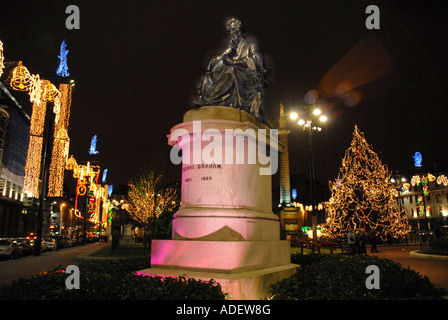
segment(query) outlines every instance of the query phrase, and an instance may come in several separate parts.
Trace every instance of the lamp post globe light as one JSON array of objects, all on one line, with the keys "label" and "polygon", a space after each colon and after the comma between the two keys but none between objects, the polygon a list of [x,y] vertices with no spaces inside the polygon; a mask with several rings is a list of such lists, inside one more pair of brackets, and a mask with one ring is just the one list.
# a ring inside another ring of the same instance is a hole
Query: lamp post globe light
[{"label": "lamp post globe light", "polygon": [[302,107],[303,111],[299,114],[293,111],[290,115],[291,120],[297,120],[298,118],[297,124],[302,127],[304,131],[308,134],[308,142],[310,158],[310,176],[312,211],[312,229],[313,239],[317,239],[317,217],[316,210],[317,206],[316,202],[315,187],[314,159],[313,150],[313,139],[312,141],[313,134],[320,132],[322,129],[321,125],[327,121],[327,118],[318,107],[318,101],[314,99],[314,102],[306,106]]},{"label": "lamp post globe light", "polygon": [[398,174],[392,175],[390,182],[394,185],[396,192],[397,202],[400,208],[400,212],[402,209],[402,199],[401,195],[405,189],[404,185],[407,181],[406,177],[402,175]]}]

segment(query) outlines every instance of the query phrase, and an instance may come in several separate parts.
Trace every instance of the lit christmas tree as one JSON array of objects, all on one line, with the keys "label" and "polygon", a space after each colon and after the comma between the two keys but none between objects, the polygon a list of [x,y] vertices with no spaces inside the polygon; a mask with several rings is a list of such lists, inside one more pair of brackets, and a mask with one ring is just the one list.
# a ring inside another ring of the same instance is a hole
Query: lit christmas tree
[{"label": "lit christmas tree", "polygon": [[349,230],[362,229],[368,232],[374,231],[384,240],[389,237],[396,238],[404,236],[409,230],[404,211],[400,209],[395,199],[397,192],[390,180],[391,175],[386,166],[382,164],[378,156],[367,142],[362,133],[356,125],[350,147],[346,150],[338,176],[335,181],[330,182],[331,197],[328,203],[328,217],[324,229],[327,236],[333,238],[346,238]]},{"label": "lit christmas tree", "polygon": [[133,219],[144,227],[144,242],[145,248],[149,244],[155,232],[156,221],[163,212],[163,211],[172,207],[177,198],[176,189],[169,187],[164,187],[160,186],[162,175],[156,176],[153,171],[142,175],[135,181],[131,181],[129,184],[128,196],[126,205],[124,207],[130,214]]}]

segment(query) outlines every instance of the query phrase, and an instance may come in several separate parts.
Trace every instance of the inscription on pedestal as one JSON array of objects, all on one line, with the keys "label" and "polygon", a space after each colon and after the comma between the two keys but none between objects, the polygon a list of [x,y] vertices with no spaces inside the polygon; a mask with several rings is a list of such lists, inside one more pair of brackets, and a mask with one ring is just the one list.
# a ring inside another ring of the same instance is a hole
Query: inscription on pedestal
[{"label": "inscription on pedestal", "polygon": [[185,165],[182,169],[184,172],[189,170],[200,169],[223,169],[223,165],[222,164],[218,164],[212,163],[213,164],[209,164]]},{"label": "inscription on pedestal", "polygon": [[[182,168],[183,172],[185,172],[198,169],[198,170],[203,169],[223,169],[223,165],[221,164],[216,164],[212,163],[214,164],[206,164],[190,165],[186,165]],[[213,176],[209,175],[205,176],[201,176],[199,181],[205,181],[205,182],[214,180]],[[184,182],[188,183],[193,181],[193,177],[189,177],[184,179]]]}]

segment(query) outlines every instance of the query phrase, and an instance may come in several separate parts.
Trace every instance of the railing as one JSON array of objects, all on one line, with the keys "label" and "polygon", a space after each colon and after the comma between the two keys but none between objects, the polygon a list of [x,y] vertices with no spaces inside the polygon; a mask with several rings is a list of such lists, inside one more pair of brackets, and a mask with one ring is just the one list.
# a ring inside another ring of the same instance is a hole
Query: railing
[{"label": "railing", "polygon": [[331,254],[333,254],[333,250],[337,249],[341,249],[341,244],[337,242],[333,242],[324,240],[318,240],[306,239],[295,238],[291,239],[291,246],[301,247],[301,253],[303,253],[303,248],[311,249],[313,253],[317,251],[319,254],[321,250],[321,248],[325,249],[329,249]]}]

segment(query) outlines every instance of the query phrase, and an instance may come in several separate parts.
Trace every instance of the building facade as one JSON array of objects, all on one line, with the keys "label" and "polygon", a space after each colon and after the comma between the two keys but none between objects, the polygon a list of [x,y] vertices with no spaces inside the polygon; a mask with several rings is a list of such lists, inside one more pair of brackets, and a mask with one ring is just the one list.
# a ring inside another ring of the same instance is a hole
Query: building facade
[{"label": "building facade", "polygon": [[413,233],[422,233],[426,232],[430,234],[448,234],[448,171],[443,173],[433,174],[429,173],[423,174],[415,174],[409,181],[402,183],[399,190],[397,200],[401,208],[404,209]]},{"label": "building facade", "polygon": [[27,198],[23,191],[24,170],[26,161],[29,139],[30,118],[16,99],[11,94],[5,86],[0,81],[0,236],[10,237],[19,236],[34,231],[33,214],[23,207]]}]

